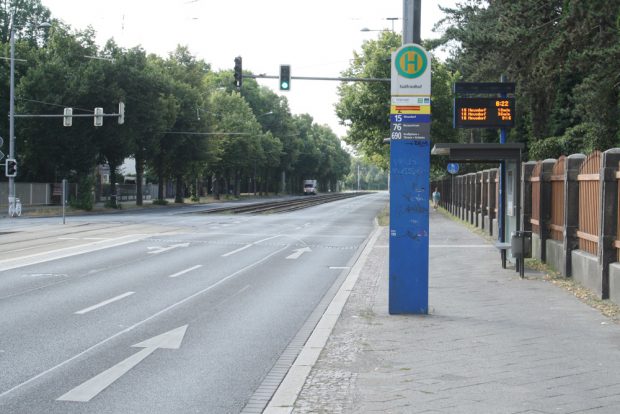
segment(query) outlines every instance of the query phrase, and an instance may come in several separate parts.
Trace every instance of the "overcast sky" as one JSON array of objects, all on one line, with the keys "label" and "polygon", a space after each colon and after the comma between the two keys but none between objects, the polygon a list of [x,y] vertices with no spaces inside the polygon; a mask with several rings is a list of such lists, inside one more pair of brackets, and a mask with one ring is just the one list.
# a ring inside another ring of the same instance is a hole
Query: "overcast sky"
[{"label": "overcast sky", "polygon": [[[360,50],[363,41],[377,37],[379,32],[360,32],[365,27],[376,30],[392,29],[392,21],[385,18],[398,17],[394,24],[394,31],[402,32],[402,0],[312,0],[308,1],[280,0],[107,0],[103,1],[81,0],[42,0],[43,4],[51,10],[53,17],[62,20],[77,29],[83,29],[90,25],[96,30],[100,46],[110,37],[126,48],[141,45],[147,52],[165,56],[179,44],[188,46],[192,54],[210,63],[215,70],[234,68],[234,56],[243,56],[243,68],[257,74],[278,75],[280,64],[290,64],[292,76],[338,77],[341,71],[348,68],[354,50]],[[308,113],[320,124],[327,124],[340,136],[345,135],[346,129],[338,124],[338,120],[334,113],[334,105],[337,101],[336,89],[338,81],[306,81],[292,79],[290,91],[282,93],[287,97],[293,114]],[[455,0],[422,1],[422,38],[439,37],[431,29],[442,16],[437,5],[454,6]],[[259,80],[259,82],[279,93],[277,80]]]}]

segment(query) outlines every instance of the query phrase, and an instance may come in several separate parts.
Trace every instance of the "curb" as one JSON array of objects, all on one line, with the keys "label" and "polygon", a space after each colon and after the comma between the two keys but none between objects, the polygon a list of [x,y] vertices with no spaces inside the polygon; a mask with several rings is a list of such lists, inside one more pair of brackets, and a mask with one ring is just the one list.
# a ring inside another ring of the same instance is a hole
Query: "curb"
[{"label": "curb", "polygon": [[293,364],[262,414],[291,414],[298,396],[301,391],[306,380],[327,342],[357,281],[369,255],[372,250],[383,227],[377,226],[359,257],[326,310]]}]

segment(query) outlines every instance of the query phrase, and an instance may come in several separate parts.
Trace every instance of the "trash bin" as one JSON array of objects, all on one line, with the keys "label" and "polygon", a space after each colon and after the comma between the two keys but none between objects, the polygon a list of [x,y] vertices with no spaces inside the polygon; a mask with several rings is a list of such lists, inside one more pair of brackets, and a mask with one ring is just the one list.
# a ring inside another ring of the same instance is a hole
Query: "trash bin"
[{"label": "trash bin", "polygon": [[511,233],[511,252],[513,257],[518,258],[531,258],[531,249],[532,242],[531,235],[531,231],[516,231]]}]

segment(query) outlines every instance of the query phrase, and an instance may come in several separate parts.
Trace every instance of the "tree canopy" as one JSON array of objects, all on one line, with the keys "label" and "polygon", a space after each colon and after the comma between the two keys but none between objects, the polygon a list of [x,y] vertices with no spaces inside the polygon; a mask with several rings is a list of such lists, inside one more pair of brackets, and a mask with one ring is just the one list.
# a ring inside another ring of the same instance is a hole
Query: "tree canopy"
[{"label": "tree canopy", "polygon": [[[25,65],[16,64],[16,114],[61,115],[64,108],[73,108],[73,114],[90,117],[74,117],[71,127],[64,127],[60,118],[16,118],[16,155],[20,165],[18,180],[57,182],[64,178],[81,183],[83,192],[89,199],[97,165],[109,164],[112,190],[118,178],[116,173],[127,157],[135,157],[138,189],[138,204],[142,203],[141,185],[143,176],[149,176],[160,184],[159,196],[164,197],[164,183],[174,183],[177,203],[191,192],[195,195],[197,186],[211,190],[218,196],[223,193],[301,191],[303,179],[319,179],[324,188],[334,190],[349,172],[350,158],[331,129],[315,123],[310,115],[292,115],[287,100],[251,79],[245,79],[242,91],[234,89],[232,70],[213,71],[209,62],[195,57],[187,47],[179,46],[166,57],[149,54],[139,47],[124,49],[111,40],[102,47],[97,46],[93,29],[78,30],[54,20],[48,30],[39,29],[40,23],[51,18],[51,13],[37,0],[8,0],[0,4],[0,42],[8,57],[11,14],[16,25],[16,58],[27,60]],[[119,101],[126,104],[125,124],[119,125],[113,117],[105,117],[103,126],[94,128],[92,118],[95,107],[103,107],[105,114],[117,114]],[[8,76],[1,76],[0,96],[8,96]],[[8,117],[0,117],[0,130],[8,130]],[[0,70],[9,73],[9,60],[2,60]],[[0,103],[0,111],[8,112],[8,98]]]},{"label": "tree canopy", "polygon": [[[430,52],[443,48],[451,53],[445,62],[432,61],[432,142],[499,142],[498,130],[456,130],[452,128],[452,83],[456,81],[473,82],[498,82],[502,74],[516,84],[516,127],[510,130],[508,141],[525,143],[531,159],[540,159],[578,152],[607,149],[618,145],[620,127],[619,98],[620,76],[617,66],[620,56],[620,0],[548,0],[463,0],[453,8],[442,8],[446,17],[435,26],[443,34],[440,38],[422,42]],[[389,131],[389,89],[387,84],[355,83],[342,83],[339,90],[340,99],[335,109],[342,122],[350,126],[346,141],[362,154],[386,168],[389,161],[388,147],[382,144]],[[366,41],[354,55],[349,68],[342,73],[346,76],[389,77],[390,53],[402,44],[400,36],[391,32],[384,32],[375,40]],[[432,157],[432,168],[436,169],[443,161]]]}]

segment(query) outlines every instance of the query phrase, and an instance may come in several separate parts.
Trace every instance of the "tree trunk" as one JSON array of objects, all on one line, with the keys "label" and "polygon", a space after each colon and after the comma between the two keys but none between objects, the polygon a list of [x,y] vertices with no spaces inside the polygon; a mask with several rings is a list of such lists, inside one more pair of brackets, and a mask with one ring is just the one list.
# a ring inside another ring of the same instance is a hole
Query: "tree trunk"
[{"label": "tree trunk", "polygon": [[136,206],[143,206],[143,190],[142,183],[144,171],[144,163],[143,159],[140,155],[136,154],[135,160],[136,166]]},{"label": "tree trunk", "polygon": [[158,200],[163,201],[164,199],[164,184],[163,167],[163,163],[161,159],[160,160],[159,158],[157,167],[158,185]]},{"label": "tree trunk", "polygon": [[234,195],[237,197],[241,196],[240,195],[241,175],[239,170],[235,170],[234,179]]},{"label": "tree trunk", "polygon": [[212,178],[213,186],[213,191],[214,199],[216,200],[220,200],[220,179],[219,175],[215,174],[214,174]]},{"label": "tree trunk", "polygon": [[178,175],[176,177],[176,183],[175,198],[174,202],[177,203],[182,203],[184,202],[183,195],[183,183],[182,176]]}]

